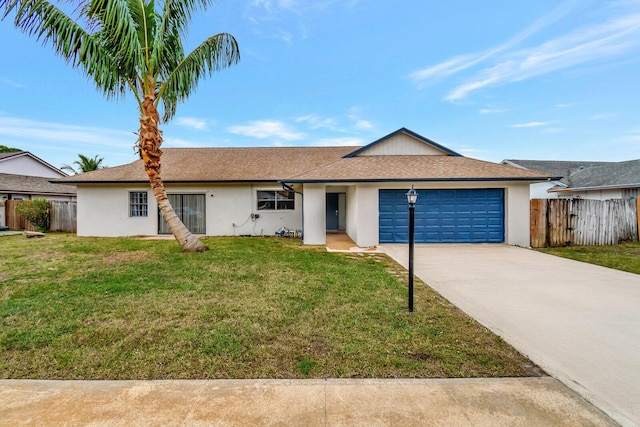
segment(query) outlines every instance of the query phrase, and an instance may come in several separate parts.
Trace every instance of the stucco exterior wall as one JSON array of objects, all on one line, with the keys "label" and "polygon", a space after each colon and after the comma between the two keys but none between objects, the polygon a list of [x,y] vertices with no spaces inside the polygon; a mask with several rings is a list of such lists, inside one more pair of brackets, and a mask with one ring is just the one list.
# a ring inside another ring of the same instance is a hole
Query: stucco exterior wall
[{"label": "stucco exterior wall", "polygon": [[324,184],[304,184],[304,208],[303,212],[304,230],[304,243],[314,245],[322,245],[326,243],[326,190]]},{"label": "stucco exterior wall", "polygon": [[549,193],[546,191],[556,185],[552,182],[539,182],[541,183],[530,184],[530,199],[541,199],[558,198],[558,193]]},{"label": "stucco exterior wall", "polygon": [[347,187],[346,192],[346,232],[349,237],[355,242],[357,242],[358,235],[357,218],[358,213],[357,194],[358,190],[356,186],[355,185]]},{"label": "stucco exterior wall", "polygon": [[[302,197],[297,193],[295,197],[295,209],[274,211],[257,210],[257,190],[281,190],[282,187],[275,184],[217,185],[184,185],[180,186],[166,185],[167,192],[177,194],[204,194],[206,202],[206,235],[273,235],[275,231],[284,226],[292,230],[302,230]],[[158,218],[157,205],[148,185],[80,185],[78,189],[78,236],[103,236],[107,237],[145,235],[156,235],[158,231]],[[129,217],[129,195],[130,191],[146,191],[148,199],[148,217]]]},{"label": "stucco exterior wall", "polygon": [[530,193],[527,185],[509,185],[505,187],[505,243],[512,245],[524,247],[530,247]]},{"label": "stucco exterior wall", "polygon": [[378,213],[379,185],[366,183],[357,185],[356,202],[358,206],[356,217],[357,235],[355,241],[358,246],[363,247],[377,246],[379,242],[378,233]]}]

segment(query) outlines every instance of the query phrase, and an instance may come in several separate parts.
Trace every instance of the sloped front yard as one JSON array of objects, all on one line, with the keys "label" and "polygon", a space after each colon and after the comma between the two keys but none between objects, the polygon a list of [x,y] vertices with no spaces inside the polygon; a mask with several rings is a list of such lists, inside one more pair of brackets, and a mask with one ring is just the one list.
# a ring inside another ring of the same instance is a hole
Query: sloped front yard
[{"label": "sloped front yard", "polygon": [[212,251],[202,254],[184,254],[174,241],[78,238],[72,235],[50,234],[42,239],[26,239],[21,236],[0,236],[0,378],[85,379],[323,378],[327,377],[392,378],[527,376],[537,371],[525,357],[417,281],[415,313],[406,313],[406,272],[383,255],[355,255],[328,253],[322,248],[301,247],[298,240],[267,238],[205,238]]}]

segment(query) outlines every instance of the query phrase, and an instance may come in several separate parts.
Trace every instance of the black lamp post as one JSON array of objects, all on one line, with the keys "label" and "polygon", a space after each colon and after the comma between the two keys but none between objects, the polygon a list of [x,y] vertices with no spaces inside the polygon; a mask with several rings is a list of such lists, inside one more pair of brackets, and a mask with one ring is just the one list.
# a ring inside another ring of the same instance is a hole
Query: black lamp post
[{"label": "black lamp post", "polygon": [[415,230],[414,218],[415,204],[419,195],[412,184],[411,189],[406,194],[409,206],[409,262],[408,293],[408,311],[413,313],[414,303],[414,268],[413,264],[414,258],[414,228]]}]

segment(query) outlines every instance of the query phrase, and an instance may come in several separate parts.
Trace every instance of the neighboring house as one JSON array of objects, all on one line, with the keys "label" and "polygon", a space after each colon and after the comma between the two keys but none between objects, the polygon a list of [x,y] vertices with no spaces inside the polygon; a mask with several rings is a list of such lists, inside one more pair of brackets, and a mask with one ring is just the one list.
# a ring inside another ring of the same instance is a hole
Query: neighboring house
[{"label": "neighboring house", "polygon": [[0,153],[0,173],[51,178],[67,177],[67,174],[34,155],[29,152],[23,151],[18,152]]},{"label": "neighboring house", "polygon": [[76,194],[76,186],[51,184],[49,180],[68,176],[67,174],[28,152],[20,151],[21,152],[0,153],[0,226],[5,226],[5,211],[4,204],[5,200],[25,200],[38,197],[45,198],[49,200],[60,200],[64,201],[75,200]]},{"label": "neighboring house", "polygon": [[[361,247],[375,246],[381,243],[408,242],[408,207],[405,194],[413,184],[419,193],[416,209],[416,242],[466,243],[471,242],[503,242],[514,245],[529,246],[529,184],[551,178],[546,174],[465,157],[406,129],[402,128],[364,147],[273,147],[251,148],[165,148],[162,160],[165,186],[175,210],[192,232],[207,235],[271,235],[282,227],[303,231],[304,244],[325,244],[327,231],[344,231]],[[78,195],[78,236],[114,236],[155,235],[169,232],[160,216],[142,164],[140,160],[133,163],[60,179],[55,182],[77,185]]]},{"label": "neighboring house", "polygon": [[536,171],[540,171],[560,178],[550,181],[531,185],[531,198],[577,198],[603,200],[612,199],[634,199],[640,195],[640,159],[620,162],[551,161],[531,160],[505,160],[501,163]]}]

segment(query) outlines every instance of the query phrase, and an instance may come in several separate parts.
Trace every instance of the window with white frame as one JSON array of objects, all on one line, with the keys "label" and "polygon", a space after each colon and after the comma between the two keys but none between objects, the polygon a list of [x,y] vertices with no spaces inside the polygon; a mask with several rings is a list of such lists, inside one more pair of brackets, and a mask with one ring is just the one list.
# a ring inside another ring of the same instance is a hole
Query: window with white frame
[{"label": "window with white frame", "polygon": [[130,217],[148,217],[148,205],[147,192],[129,192],[129,205]]},{"label": "window with white frame", "polygon": [[257,210],[295,210],[295,194],[293,191],[279,190],[259,190],[257,193]]}]

